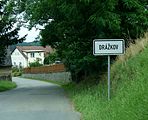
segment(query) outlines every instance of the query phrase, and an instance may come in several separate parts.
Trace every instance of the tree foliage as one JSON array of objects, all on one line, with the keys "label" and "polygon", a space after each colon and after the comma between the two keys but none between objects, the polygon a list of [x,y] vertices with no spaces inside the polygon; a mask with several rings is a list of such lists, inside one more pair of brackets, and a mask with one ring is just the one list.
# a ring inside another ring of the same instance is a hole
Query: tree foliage
[{"label": "tree foliage", "polygon": [[15,29],[14,25],[17,21],[16,16],[16,12],[17,12],[15,8],[15,2],[12,0],[3,0],[1,1],[0,2],[0,63],[1,65],[3,61],[6,54],[6,49],[9,45],[16,44],[23,41],[25,37],[24,37],[20,39],[19,40],[19,36],[18,33],[19,29],[18,25]]},{"label": "tree foliage", "polygon": [[44,62],[44,64],[51,64],[55,63],[56,59],[57,61],[58,56],[56,52],[52,53],[49,54],[49,55],[45,57]]},{"label": "tree foliage", "polygon": [[30,25],[34,26],[38,24],[46,26],[41,32],[41,38],[42,45],[47,45],[47,44],[51,45],[56,48],[58,53],[63,60],[69,71],[71,71],[74,81],[79,81],[83,77],[93,73],[100,70],[101,71],[106,64],[106,61],[104,57],[94,57],[92,54],[92,44],[93,39],[98,38],[124,38],[128,46],[128,43],[144,34],[148,28],[148,10],[144,7],[148,4],[148,0],[32,0],[22,0],[22,2],[17,2],[20,8],[20,12],[25,11],[26,12],[25,16],[26,20],[30,20]]}]

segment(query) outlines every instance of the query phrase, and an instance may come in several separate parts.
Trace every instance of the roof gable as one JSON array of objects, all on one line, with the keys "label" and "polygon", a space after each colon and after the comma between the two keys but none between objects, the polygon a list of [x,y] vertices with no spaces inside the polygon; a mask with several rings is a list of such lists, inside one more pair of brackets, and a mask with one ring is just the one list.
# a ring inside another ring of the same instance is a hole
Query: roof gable
[{"label": "roof gable", "polygon": [[28,59],[28,57],[22,52],[24,51],[22,51],[16,47],[12,53],[10,54],[13,54],[17,49],[19,51],[22,56],[26,59]]}]

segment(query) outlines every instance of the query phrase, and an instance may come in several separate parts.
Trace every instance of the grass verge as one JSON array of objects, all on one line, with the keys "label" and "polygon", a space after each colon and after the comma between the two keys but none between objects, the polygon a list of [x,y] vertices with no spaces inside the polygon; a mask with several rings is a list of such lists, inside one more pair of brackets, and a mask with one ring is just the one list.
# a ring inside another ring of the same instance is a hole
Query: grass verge
[{"label": "grass verge", "polygon": [[13,89],[14,87],[15,89],[17,85],[13,82],[9,81],[0,81],[0,92]]},{"label": "grass verge", "polygon": [[77,85],[73,83],[64,86],[65,90],[68,92],[70,97],[71,97],[77,111],[78,111],[83,114],[82,115],[82,120],[148,120],[148,73],[147,75],[148,69],[148,47],[145,46],[142,51],[138,49],[138,51],[140,51],[133,55],[122,61],[118,62],[118,61],[113,64],[111,71],[111,95],[112,97],[110,101],[107,100],[107,85],[106,76],[101,78],[102,79],[98,85],[91,85],[88,83],[91,83],[92,79],[86,82],[87,81],[82,81],[81,83]]}]

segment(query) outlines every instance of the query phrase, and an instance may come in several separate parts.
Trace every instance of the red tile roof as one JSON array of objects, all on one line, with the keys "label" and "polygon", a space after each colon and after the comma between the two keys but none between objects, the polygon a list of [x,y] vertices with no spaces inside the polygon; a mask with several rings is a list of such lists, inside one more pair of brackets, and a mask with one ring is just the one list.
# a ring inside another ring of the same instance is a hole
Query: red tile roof
[{"label": "red tile roof", "polygon": [[[22,52],[25,51],[30,50],[28,51],[34,50],[38,50],[46,52],[44,53],[46,54],[55,52],[54,51],[54,49],[53,49],[49,46],[44,47],[40,46],[16,46],[16,47],[25,58],[28,59],[28,57]],[[12,51],[12,53],[13,53],[13,52]]]},{"label": "red tile roof", "polygon": [[15,48],[17,48],[22,51],[25,51],[30,50],[28,51],[33,50],[39,50],[43,51],[47,53],[52,53],[54,50],[49,46],[44,47],[40,46],[18,46]]}]

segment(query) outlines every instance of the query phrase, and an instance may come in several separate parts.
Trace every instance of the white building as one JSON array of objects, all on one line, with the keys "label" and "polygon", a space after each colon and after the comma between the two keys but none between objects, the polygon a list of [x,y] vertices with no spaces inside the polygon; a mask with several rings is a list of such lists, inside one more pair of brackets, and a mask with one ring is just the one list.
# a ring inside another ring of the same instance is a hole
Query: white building
[{"label": "white building", "polygon": [[52,48],[48,46],[44,48],[45,47],[39,46],[17,46],[11,54],[12,64],[14,66],[20,67],[20,66],[24,68],[24,67],[28,67],[30,65],[28,64],[34,62],[39,61],[39,63],[43,64],[44,59],[46,55],[46,54],[54,52],[53,51],[53,49]]}]

